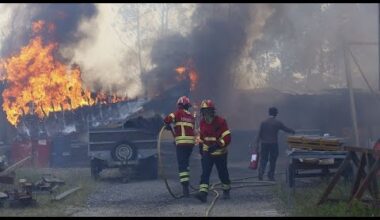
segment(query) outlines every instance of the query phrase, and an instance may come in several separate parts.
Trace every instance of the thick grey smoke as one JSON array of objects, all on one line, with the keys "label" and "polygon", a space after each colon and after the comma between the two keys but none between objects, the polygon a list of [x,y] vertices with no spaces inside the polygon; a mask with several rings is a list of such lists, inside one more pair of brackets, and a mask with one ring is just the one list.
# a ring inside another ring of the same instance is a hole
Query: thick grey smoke
[{"label": "thick grey smoke", "polygon": [[[275,105],[284,100],[275,94],[253,96],[249,93],[258,93],[257,88],[272,88],[276,90],[303,93],[308,92],[315,93],[326,89],[346,87],[345,69],[343,61],[342,41],[359,41],[378,42],[378,4],[197,4],[194,12],[183,6],[184,13],[171,13],[179,9],[173,6],[169,11],[168,23],[163,26],[167,28],[166,34],[160,35],[160,31],[151,31],[148,37],[141,39],[141,48],[143,56],[143,68],[139,68],[139,62],[136,48],[130,49],[131,45],[136,46],[135,35],[122,34],[123,29],[135,33],[133,14],[140,7],[142,32],[157,26],[158,18],[145,19],[153,14],[153,5],[149,5],[143,10],[140,6],[124,12],[122,16],[114,12],[114,8],[103,4],[95,5],[84,5],[70,11],[72,6],[50,5],[46,4],[30,5],[19,5],[11,12],[10,33],[2,47],[2,54],[11,52],[13,48],[19,48],[30,35],[30,20],[48,18],[57,24],[57,31],[65,30],[60,37],[65,57],[80,65],[86,85],[93,85],[94,90],[101,89],[123,91],[129,96],[134,97],[141,94],[155,95],[177,83],[175,69],[191,58],[199,75],[199,82],[192,95],[196,101],[206,98],[214,98],[219,112],[231,118],[231,124],[236,123],[236,127],[242,127],[241,122],[246,122],[248,114],[251,121],[244,126],[256,127],[259,119],[266,116],[266,108],[270,105]],[[378,57],[377,46],[351,46],[353,51],[372,86],[376,89],[378,80]],[[352,64],[354,83],[354,87],[367,89],[356,67]],[[60,23],[58,7],[64,8],[68,15],[75,12],[73,19],[69,19],[67,23]],[[191,25],[192,29],[178,27],[174,29],[173,24],[183,22]],[[151,51],[149,59],[145,57],[146,51]],[[75,41],[85,35],[87,40]],[[258,108],[262,113],[259,118],[256,113]],[[293,115],[300,114],[296,108]],[[153,38],[159,38],[152,43]],[[80,32],[75,31],[79,26]]]},{"label": "thick grey smoke", "polygon": [[[234,65],[238,60],[247,38],[246,29],[250,19],[250,8],[245,5],[231,5],[230,8],[217,5],[201,5],[193,16],[193,21],[197,24],[192,33],[192,44],[194,60],[197,69],[200,75],[199,88],[196,92],[195,97],[209,98],[213,99],[218,103],[230,96],[233,84],[232,84],[234,69]],[[231,13],[228,17],[228,10],[233,10],[233,17]]]},{"label": "thick grey smoke", "polygon": [[193,31],[185,38],[178,35],[172,35],[164,39],[156,41],[151,54],[152,62],[158,66],[147,74],[146,87],[151,90],[152,82],[156,82],[156,87],[160,87],[164,88],[168,82],[174,82],[176,75],[175,68],[184,64],[187,60],[191,58],[199,75],[199,81],[193,94],[194,99],[199,101],[204,98],[211,98],[218,102],[219,100],[224,99],[228,96],[233,85],[230,83],[233,78],[234,68],[234,63],[237,61],[246,42],[246,27],[250,19],[249,11],[251,9],[245,5],[229,5],[207,4],[200,4],[196,9],[192,17]]},{"label": "thick grey smoke", "polygon": [[10,30],[8,35],[3,41],[3,46],[1,52],[1,56],[4,57],[8,56],[12,53],[17,52],[20,48],[28,43],[32,34],[32,28],[31,30],[32,23],[38,20],[42,20],[48,23],[53,23],[56,27],[54,32],[49,37],[64,46],[64,45],[73,41],[77,41],[85,36],[78,35],[77,29],[79,25],[84,19],[88,19],[97,14],[96,8],[94,4],[61,4],[24,4],[13,6],[7,6],[9,7],[13,7],[13,11],[10,23],[8,29]]},{"label": "thick grey smoke", "polygon": [[[186,38],[190,45],[189,53],[199,74],[199,83],[193,94],[193,99],[199,101],[204,98],[211,98],[215,100],[219,112],[229,118],[232,128],[256,129],[260,120],[267,116],[267,108],[272,105],[283,106],[293,106],[284,102],[289,99],[279,92],[263,90],[253,90],[259,88],[269,88],[281,91],[289,91],[299,93],[318,93],[327,89],[342,88],[346,87],[345,67],[343,61],[342,43],[355,41],[378,42],[378,11],[377,4],[228,4],[204,4],[198,5],[192,17],[193,29]],[[373,88],[377,88],[378,76],[378,60],[377,46],[351,46]],[[310,107],[311,111],[307,113],[311,122],[301,121],[290,124],[295,127],[310,128],[320,127],[321,118],[325,118],[314,105],[305,103],[304,109]],[[356,67],[352,64],[354,87],[368,90]],[[279,109],[288,117],[288,121],[295,120],[302,112],[302,108],[295,108],[289,109]],[[169,75],[168,70],[155,72],[158,85]],[[178,65],[178,56],[166,56],[165,65],[174,66]],[[181,47],[179,43],[165,44],[168,51]],[[346,126],[350,118],[344,118],[341,124]],[[333,108],[337,107],[335,101],[327,104]],[[347,108],[344,110],[349,111],[349,103],[345,102]],[[160,61],[156,66],[161,66],[164,62]],[[160,54],[153,49],[152,54]],[[161,44],[162,40],[156,43]]]},{"label": "thick grey smoke", "polygon": [[[260,70],[268,74],[267,84],[278,89],[302,92],[313,92],[331,88],[341,88],[346,86],[346,81],[343,62],[343,47],[349,47],[343,42],[378,42],[378,4],[277,4],[271,6],[274,10],[273,15],[268,19],[263,31],[264,37],[256,42],[252,51],[252,58],[256,60]],[[378,63],[377,45],[370,46],[351,46],[352,51],[360,58],[362,67],[366,67],[367,77],[373,81],[377,81],[378,76],[377,61]],[[263,55],[270,53],[277,55],[283,67],[275,71],[268,69],[268,61]],[[354,74],[354,83],[357,87],[366,88],[359,74]]]},{"label": "thick grey smoke", "polygon": [[152,48],[151,55],[151,62],[155,67],[148,72],[144,73],[141,77],[144,84],[145,93],[149,98],[161,92],[170,87],[174,86],[178,83],[177,74],[175,70],[178,67],[184,64],[185,61],[191,57],[191,53],[189,41],[181,35],[177,34],[170,34],[169,36],[160,39],[155,42]]}]

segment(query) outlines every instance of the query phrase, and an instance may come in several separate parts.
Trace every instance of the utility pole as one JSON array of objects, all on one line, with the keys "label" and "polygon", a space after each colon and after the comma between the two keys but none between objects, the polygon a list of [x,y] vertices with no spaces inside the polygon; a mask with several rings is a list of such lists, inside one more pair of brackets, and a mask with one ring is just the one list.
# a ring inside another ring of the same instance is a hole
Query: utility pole
[{"label": "utility pole", "polygon": [[378,64],[379,80],[378,78],[379,82],[378,82],[379,84],[379,92],[380,90],[380,4],[378,4],[378,57],[379,61]]},{"label": "utility pole", "polygon": [[358,146],[359,146],[359,137],[357,124],[356,111],[355,100],[353,90],[352,80],[351,67],[349,60],[348,54],[348,50],[349,44],[345,41],[344,40],[343,47],[344,60],[346,76],[348,90],[349,90],[350,103],[351,111],[352,124],[354,133],[354,137],[355,145]]}]

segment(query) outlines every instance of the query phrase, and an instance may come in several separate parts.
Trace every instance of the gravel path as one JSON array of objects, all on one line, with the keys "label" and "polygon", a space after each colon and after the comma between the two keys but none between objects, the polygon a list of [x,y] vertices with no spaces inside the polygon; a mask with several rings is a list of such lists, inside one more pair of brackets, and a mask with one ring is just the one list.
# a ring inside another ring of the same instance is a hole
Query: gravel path
[{"label": "gravel path", "polygon": [[[188,198],[176,199],[172,198],[161,179],[141,181],[132,181],[127,183],[123,183],[110,177],[119,175],[108,171],[104,175],[102,172],[102,180],[97,183],[95,192],[90,195],[87,202],[87,207],[74,212],[73,216],[206,216],[206,212],[210,205],[214,197],[213,193],[209,194],[207,203],[202,203],[194,198]],[[255,187],[231,189],[231,200],[225,200],[219,199],[208,216],[283,216],[287,215],[283,211],[278,209],[278,196],[274,194],[273,186],[268,186],[264,187]],[[248,147],[247,149],[249,138],[244,139],[241,137],[235,139],[233,146],[230,146],[230,153],[228,161],[229,171],[231,180],[240,178],[257,176],[257,171],[253,171],[248,168],[250,156],[250,151]],[[180,194],[181,190],[181,186],[178,181],[177,164],[175,159],[173,145],[162,146],[162,154],[164,158],[165,172],[169,180],[169,183],[174,193]],[[194,148],[190,163],[191,185],[197,188],[201,172],[200,159],[197,148]],[[214,167],[210,180],[210,184],[219,182],[217,175],[216,168]],[[279,160],[277,165],[279,174],[285,170],[283,158]],[[277,181],[284,181],[284,176],[280,176]]]},{"label": "gravel path", "polygon": [[[164,182],[160,179],[143,181],[133,181],[126,183],[121,183],[114,178],[110,178],[114,175],[110,172],[102,176],[102,180],[97,183],[96,190],[88,199],[87,204],[87,208],[76,211],[72,216],[204,216],[214,197],[213,193],[209,193],[208,202],[203,204],[194,198],[173,199],[166,189]],[[233,189],[231,191],[231,200],[218,199],[209,216],[284,216],[285,214],[276,209],[276,198],[270,185],[265,187],[256,187]],[[234,162],[230,164],[231,179],[251,176],[255,176],[257,172],[247,169],[247,161],[242,162]],[[181,193],[181,187],[176,179],[173,177],[168,181],[175,194]],[[199,178],[199,167],[192,165],[193,178],[192,185],[197,187],[197,182]],[[216,173],[215,169],[210,182],[213,183],[219,182]],[[192,164],[199,164],[199,159],[195,158]],[[174,173],[168,172],[168,176],[175,176]]]}]

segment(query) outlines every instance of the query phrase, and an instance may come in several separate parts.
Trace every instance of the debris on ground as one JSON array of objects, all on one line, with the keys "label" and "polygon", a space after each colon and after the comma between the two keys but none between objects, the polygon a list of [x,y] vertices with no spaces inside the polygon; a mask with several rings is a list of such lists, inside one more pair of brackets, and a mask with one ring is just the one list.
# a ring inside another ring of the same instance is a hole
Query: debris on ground
[{"label": "debris on ground", "polygon": [[4,199],[8,199],[9,205],[9,206],[13,208],[24,207],[32,205],[36,203],[36,199],[33,199],[32,192],[32,188],[33,184],[29,182],[25,179],[19,179],[19,184],[20,188],[11,190],[12,191],[5,191],[4,194],[5,194]]},{"label": "debris on ground", "polygon": [[82,188],[83,187],[78,186],[78,187],[73,188],[62,193],[52,198],[54,199],[51,200],[58,201],[73,193],[78,190]]},{"label": "debris on ground", "polygon": [[15,170],[25,164],[31,157],[29,156],[25,158],[8,167],[7,166],[6,159],[5,161],[4,157],[0,157],[0,183],[7,184],[14,184],[15,176]]},{"label": "debris on ground", "polygon": [[6,176],[14,171],[18,168],[25,164],[27,161],[31,159],[31,156],[28,156],[12,165],[8,167],[2,171],[0,172],[0,176]]},{"label": "debris on ground", "polygon": [[[20,178],[17,185],[14,184],[14,177],[15,179],[14,171],[10,172],[12,173],[7,173],[7,176],[0,176],[0,183],[6,183],[14,185],[16,187],[11,190],[0,192],[0,207],[4,207],[5,204],[8,204],[12,208],[18,208],[30,206],[36,204],[37,201],[33,198],[33,192],[43,192],[45,191],[51,194],[61,186],[65,184],[65,181],[51,174],[46,174],[42,175],[40,179],[33,184],[25,178]],[[71,190],[70,192],[63,193],[58,196],[57,195],[58,199],[54,198],[54,200],[60,200],[68,194],[72,194]],[[18,165],[22,164],[18,162]],[[77,189],[73,190],[76,191]]]},{"label": "debris on ground", "polygon": [[36,181],[34,184],[34,189],[37,190],[44,191],[48,191],[51,193],[59,187],[65,184],[65,181],[62,180],[50,174],[45,174],[47,175],[43,175],[40,180]]}]

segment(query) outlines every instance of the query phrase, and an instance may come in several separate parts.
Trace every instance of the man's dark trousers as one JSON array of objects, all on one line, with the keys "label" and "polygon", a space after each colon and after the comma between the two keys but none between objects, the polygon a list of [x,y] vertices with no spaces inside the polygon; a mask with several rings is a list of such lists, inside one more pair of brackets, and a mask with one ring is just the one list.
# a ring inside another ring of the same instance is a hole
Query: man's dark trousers
[{"label": "man's dark trousers", "polygon": [[278,157],[279,152],[278,145],[277,143],[263,143],[261,144],[260,159],[259,174],[259,178],[262,178],[265,172],[265,169],[269,158],[269,167],[268,178],[273,180],[275,171],[276,166],[276,162]]}]

